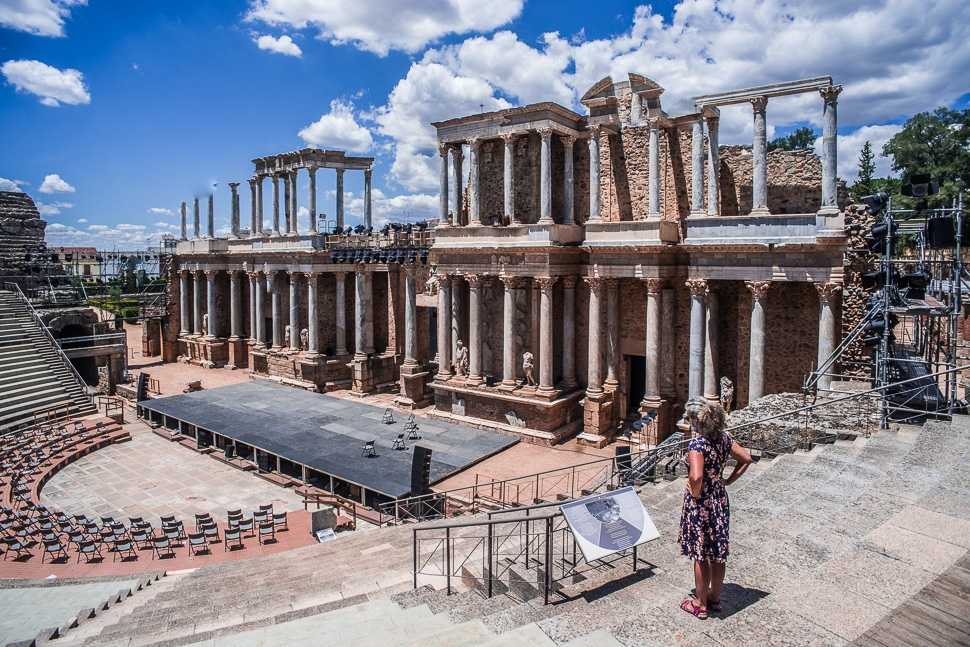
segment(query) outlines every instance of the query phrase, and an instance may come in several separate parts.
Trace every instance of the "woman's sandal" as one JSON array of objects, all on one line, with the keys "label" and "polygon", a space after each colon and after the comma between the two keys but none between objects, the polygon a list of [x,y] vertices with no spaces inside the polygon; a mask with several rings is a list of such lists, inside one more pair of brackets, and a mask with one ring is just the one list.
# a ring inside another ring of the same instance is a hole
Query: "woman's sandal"
[{"label": "woman's sandal", "polygon": [[700,620],[704,620],[708,619],[708,613],[704,608],[697,604],[695,600],[691,597],[687,598],[681,603],[680,608],[684,611],[691,614]]}]

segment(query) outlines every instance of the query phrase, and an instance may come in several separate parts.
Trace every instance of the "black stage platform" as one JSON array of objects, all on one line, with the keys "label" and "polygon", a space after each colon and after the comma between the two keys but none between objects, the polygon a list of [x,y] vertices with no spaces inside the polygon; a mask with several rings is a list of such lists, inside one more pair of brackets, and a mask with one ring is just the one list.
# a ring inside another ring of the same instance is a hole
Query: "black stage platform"
[{"label": "black stage platform", "polygon": [[[394,410],[395,424],[382,424],[383,408],[286,386],[263,382],[251,382],[187,394],[139,402],[142,409],[166,416],[168,420],[152,417],[170,428],[179,428],[177,421],[217,434],[390,498],[400,498],[409,495],[413,448],[415,444],[432,449],[431,483],[437,482],[518,442],[514,437],[418,417],[420,440],[406,441],[406,450],[392,450],[392,442],[403,430],[408,415]],[[362,443],[375,440],[377,457],[362,457]]]}]

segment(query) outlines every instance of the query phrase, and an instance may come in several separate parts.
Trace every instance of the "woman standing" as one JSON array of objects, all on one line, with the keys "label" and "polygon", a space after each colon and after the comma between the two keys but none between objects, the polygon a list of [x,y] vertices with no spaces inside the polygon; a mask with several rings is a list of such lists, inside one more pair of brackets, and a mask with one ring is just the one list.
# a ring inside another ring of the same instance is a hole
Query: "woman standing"
[{"label": "woman standing", "polygon": [[[682,609],[700,619],[707,619],[709,610],[714,613],[720,612],[720,596],[729,550],[730,509],[726,488],[745,472],[752,459],[749,452],[741,446],[725,430],[725,414],[722,406],[700,399],[693,399],[687,403],[686,412],[694,436],[688,447],[689,479],[684,498],[679,537],[682,553],[694,561],[695,595],[687,597],[681,604]],[[736,462],[733,472],[726,480],[721,477],[728,456],[733,456]]]}]

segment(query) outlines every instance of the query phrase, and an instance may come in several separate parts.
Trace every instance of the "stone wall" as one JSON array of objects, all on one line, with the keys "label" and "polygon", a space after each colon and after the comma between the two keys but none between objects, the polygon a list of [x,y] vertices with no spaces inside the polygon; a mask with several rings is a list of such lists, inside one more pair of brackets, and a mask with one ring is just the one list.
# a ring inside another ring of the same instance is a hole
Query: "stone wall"
[{"label": "stone wall", "polygon": [[[815,213],[821,205],[821,159],[810,150],[788,151],[779,149],[768,152],[768,207],[772,214]],[[753,175],[751,146],[736,145],[732,146],[721,146],[719,150],[721,167],[720,182],[722,215],[743,215],[749,213],[752,207],[752,189]]]},{"label": "stone wall", "polygon": [[[840,339],[846,337],[858,324],[864,316],[870,292],[863,289],[861,285],[861,275],[876,268],[877,256],[868,252],[865,245],[864,236],[875,222],[875,218],[869,214],[864,205],[849,205],[845,210],[845,228],[848,236],[844,258],[844,283],[841,299],[842,314]],[[858,378],[868,378],[871,374],[871,351],[862,344],[861,339],[857,339],[847,347],[841,358],[841,364],[835,369],[846,375]]]}]

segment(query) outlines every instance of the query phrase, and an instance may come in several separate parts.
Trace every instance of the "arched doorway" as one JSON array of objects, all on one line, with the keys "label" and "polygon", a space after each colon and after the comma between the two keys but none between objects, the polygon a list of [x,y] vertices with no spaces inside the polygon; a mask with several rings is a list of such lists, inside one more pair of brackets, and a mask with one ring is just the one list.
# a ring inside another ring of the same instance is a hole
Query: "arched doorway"
[{"label": "arched doorway", "polygon": [[[87,385],[92,386],[97,386],[99,381],[97,362],[96,358],[92,357],[79,357],[70,359],[71,362]],[[84,337],[92,335],[92,331],[90,327],[80,323],[70,323],[63,326],[60,330],[55,332],[55,336],[60,339],[65,339],[77,337]],[[78,348],[83,347],[80,345],[71,345],[71,348]]]}]

